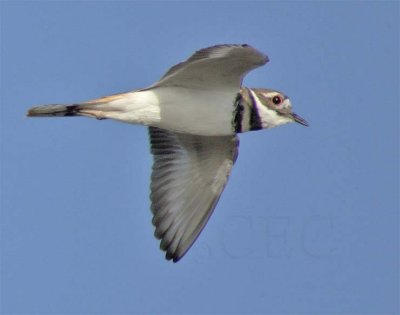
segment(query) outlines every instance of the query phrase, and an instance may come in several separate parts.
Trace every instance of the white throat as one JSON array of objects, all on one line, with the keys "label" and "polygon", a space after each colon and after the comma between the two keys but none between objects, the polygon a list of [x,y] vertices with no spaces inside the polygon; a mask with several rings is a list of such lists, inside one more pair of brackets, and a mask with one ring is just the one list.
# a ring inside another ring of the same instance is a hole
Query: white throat
[{"label": "white throat", "polygon": [[[271,109],[264,105],[262,103],[255,93],[250,89],[248,90],[255,101],[253,106],[256,106],[261,120],[262,126],[264,128],[271,128],[275,127],[292,122],[292,119],[289,118],[282,115],[278,114],[275,110]],[[286,99],[284,102],[288,103],[287,106],[291,107],[290,103],[290,99]]]}]

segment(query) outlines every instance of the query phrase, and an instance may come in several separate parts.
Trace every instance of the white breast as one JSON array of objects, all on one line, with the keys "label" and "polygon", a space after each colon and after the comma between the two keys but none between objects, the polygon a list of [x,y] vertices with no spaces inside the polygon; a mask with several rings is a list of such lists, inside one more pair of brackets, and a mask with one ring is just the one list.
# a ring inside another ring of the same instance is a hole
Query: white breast
[{"label": "white breast", "polygon": [[136,93],[146,93],[145,97],[141,96],[142,100],[149,99],[153,105],[150,106],[152,112],[158,111],[158,120],[150,122],[152,126],[174,131],[179,132],[209,136],[216,135],[228,135],[233,134],[232,125],[232,120],[234,107],[235,91],[227,92],[192,89],[173,87],[164,87]]},{"label": "white breast", "polygon": [[236,91],[226,92],[218,90],[214,90],[191,89],[179,87],[162,87],[125,93],[123,97],[113,100],[102,105],[96,105],[96,108],[104,110],[102,117],[114,119],[129,123],[146,125],[165,129],[177,132],[209,136],[232,135],[233,131],[232,123]]}]

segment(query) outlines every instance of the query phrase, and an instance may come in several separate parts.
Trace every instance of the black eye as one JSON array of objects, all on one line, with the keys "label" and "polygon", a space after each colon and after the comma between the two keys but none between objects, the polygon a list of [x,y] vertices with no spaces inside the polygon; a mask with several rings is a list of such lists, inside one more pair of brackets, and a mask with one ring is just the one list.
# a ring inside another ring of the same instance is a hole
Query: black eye
[{"label": "black eye", "polygon": [[282,98],[279,96],[274,96],[272,100],[272,102],[276,105],[278,105],[282,103]]}]

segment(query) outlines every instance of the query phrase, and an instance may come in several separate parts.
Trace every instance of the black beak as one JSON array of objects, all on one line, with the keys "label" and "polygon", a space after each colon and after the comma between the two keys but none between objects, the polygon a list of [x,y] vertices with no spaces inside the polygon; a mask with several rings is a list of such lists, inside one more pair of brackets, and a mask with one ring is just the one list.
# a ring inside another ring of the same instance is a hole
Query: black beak
[{"label": "black beak", "polygon": [[294,113],[292,113],[292,117],[294,121],[304,126],[309,126],[308,122],[296,114]]}]

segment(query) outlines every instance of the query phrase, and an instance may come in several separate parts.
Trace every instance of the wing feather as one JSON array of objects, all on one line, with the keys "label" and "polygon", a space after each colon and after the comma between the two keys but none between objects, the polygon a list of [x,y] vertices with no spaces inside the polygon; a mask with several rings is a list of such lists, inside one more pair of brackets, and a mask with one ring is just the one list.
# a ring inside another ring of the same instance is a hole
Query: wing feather
[{"label": "wing feather", "polygon": [[176,262],[187,252],[204,227],[213,211],[224,188],[232,167],[237,157],[238,138],[234,136],[207,137],[176,133],[153,127],[149,127],[151,150],[154,159],[151,188],[152,211],[154,215],[152,221],[155,226],[155,236],[161,240],[160,246],[162,250],[166,251],[166,258]]},{"label": "wing feather", "polygon": [[222,87],[231,87],[235,89],[239,89],[241,85],[243,78],[248,72],[263,65],[269,61],[268,57],[254,48],[248,45],[217,45],[211,47],[205,48],[198,51],[185,61],[171,67],[163,77],[151,87],[175,86],[191,88],[214,89],[218,89]]}]

